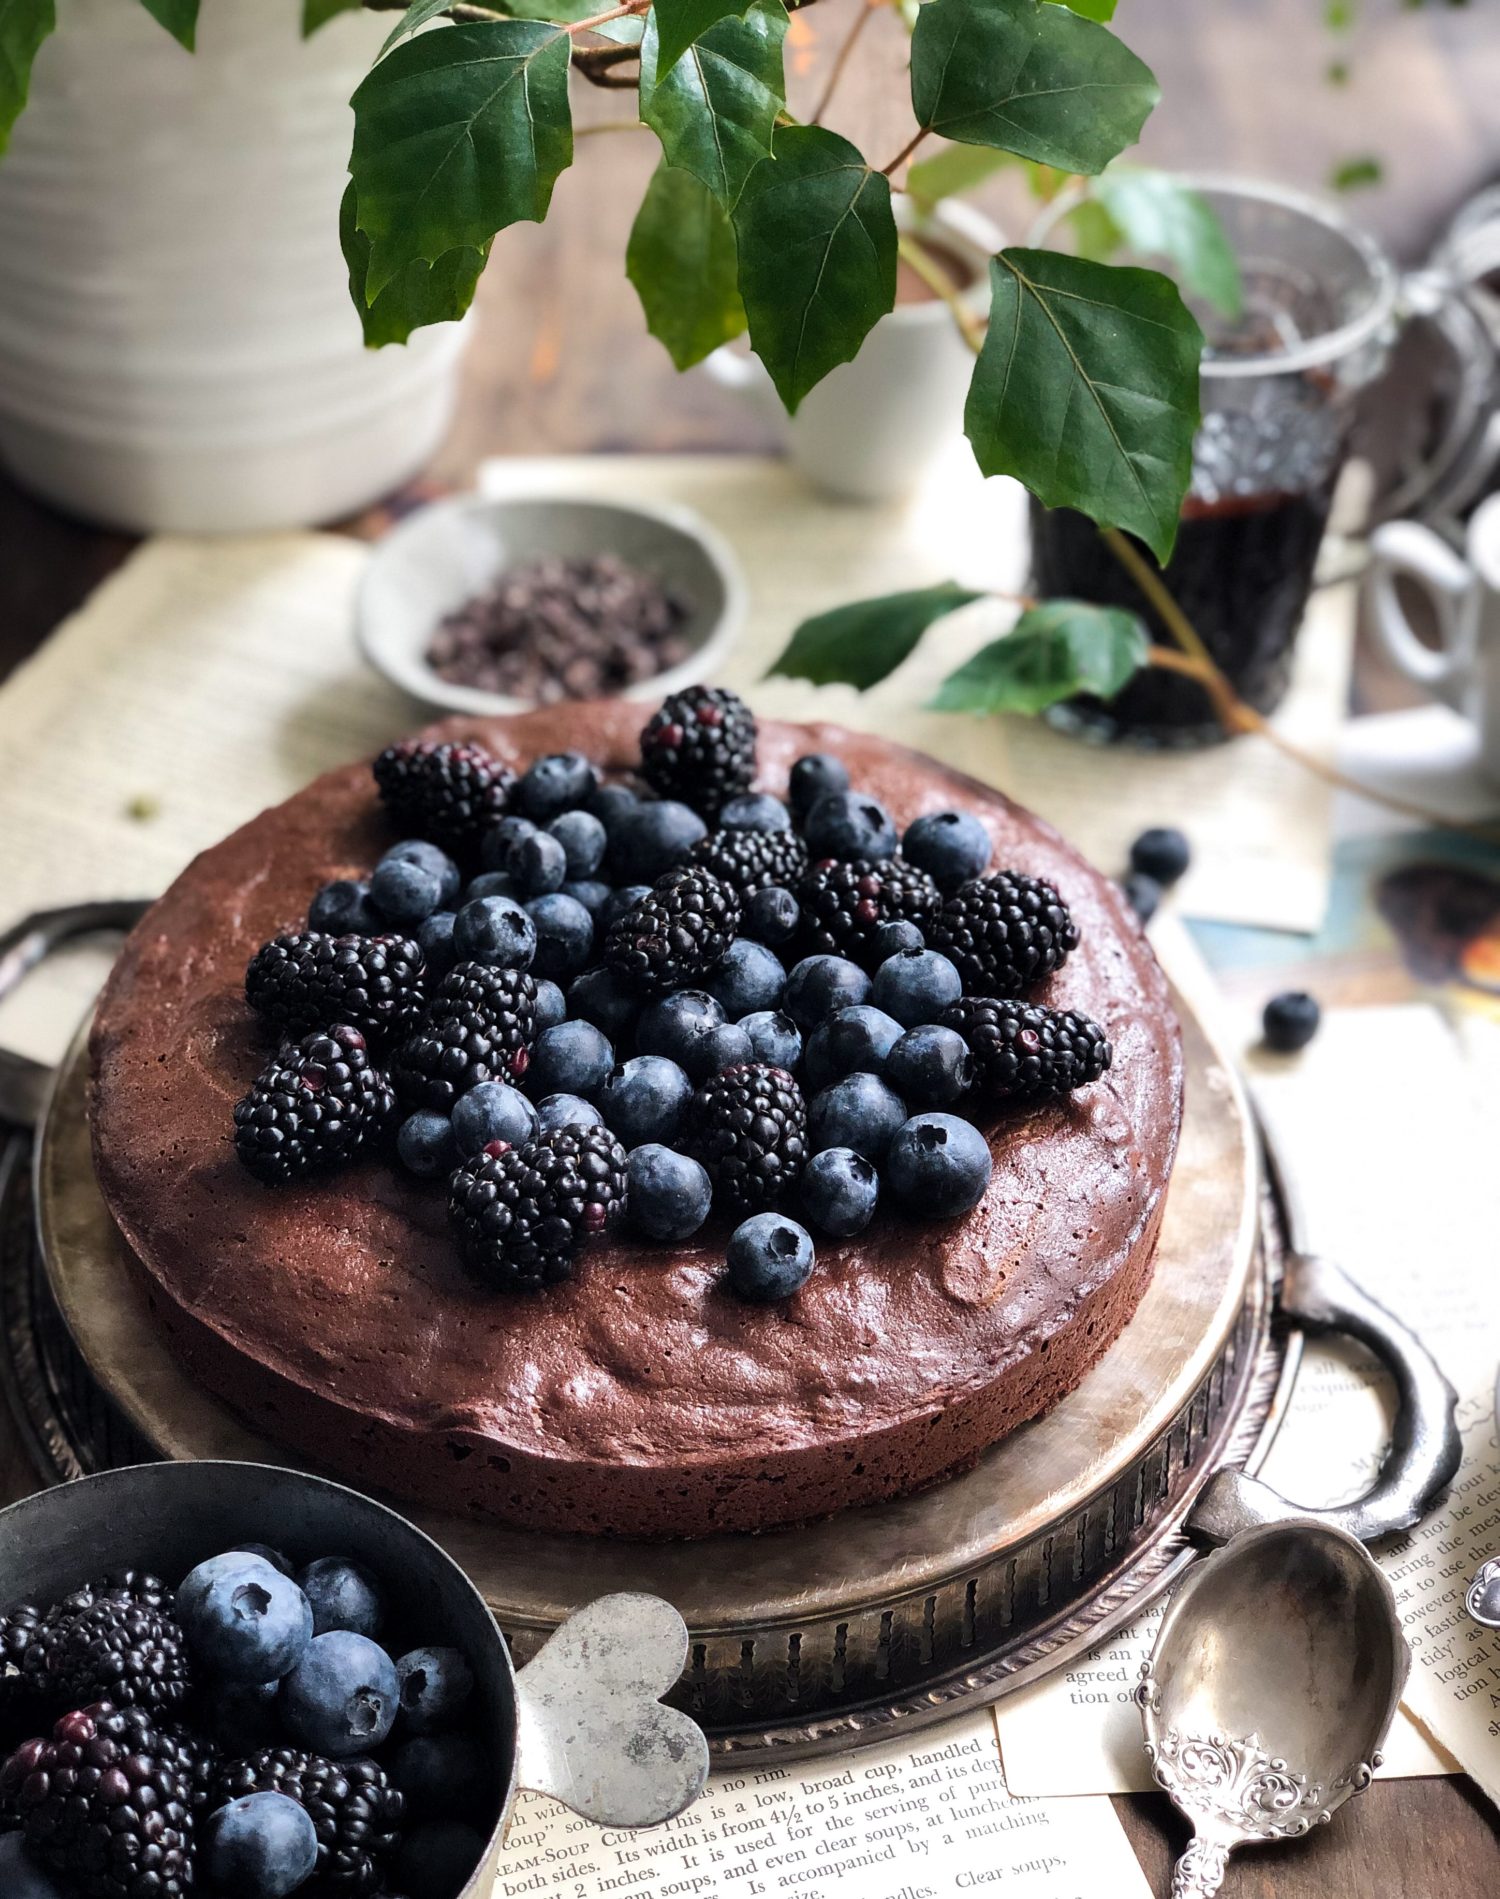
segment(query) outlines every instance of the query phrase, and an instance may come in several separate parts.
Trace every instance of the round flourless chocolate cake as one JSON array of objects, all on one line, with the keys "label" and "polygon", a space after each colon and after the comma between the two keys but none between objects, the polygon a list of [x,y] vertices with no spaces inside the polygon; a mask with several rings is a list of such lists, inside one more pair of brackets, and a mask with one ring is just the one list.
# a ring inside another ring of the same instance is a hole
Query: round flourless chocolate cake
[{"label": "round flourless chocolate cake", "polygon": [[[992,832],[997,866],[1052,880],[1076,919],[1081,945],[1031,998],[1094,1016],[1114,1043],[1111,1070],[1069,1099],[998,1115],[985,1124],[995,1166],[982,1202],[961,1219],[926,1225],[883,1209],[857,1239],[820,1242],[812,1278],[780,1305],[742,1304],[724,1284],[725,1222],[671,1247],[620,1234],[585,1249],[569,1281],[532,1295],[489,1292],[465,1270],[447,1222],[445,1192],[378,1153],[332,1174],[264,1187],[237,1163],[231,1111],[267,1057],[267,1033],[244,1002],[244,967],[262,941],[301,924],[316,888],[333,877],[364,875],[395,837],[363,763],[330,773],[198,858],[149,912],[127,943],[97,1012],[93,1041],[92,1130],[98,1177],[174,1350],[203,1382],[255,1427],[321,1465],[398,1496],[531,1528],[662,1538],[769,1529],[907,1492],[957,1470],[1070,1391],[1130,1319],[1149,1281],[1181,1114],[1182,1057],[1165,979],[1120,893],[1045,825],[994,792],[915,753],[831,726],[761,725],[756,785],[783,793],[792,760],[810,750],[833,752],[903,826],[925,811],[966,807]],[[518,769],[547,752],[578,748],[610,775],[636,767],[642,709],[603,701],[500,720],[451,719],[428,736],[475,739]]]}]

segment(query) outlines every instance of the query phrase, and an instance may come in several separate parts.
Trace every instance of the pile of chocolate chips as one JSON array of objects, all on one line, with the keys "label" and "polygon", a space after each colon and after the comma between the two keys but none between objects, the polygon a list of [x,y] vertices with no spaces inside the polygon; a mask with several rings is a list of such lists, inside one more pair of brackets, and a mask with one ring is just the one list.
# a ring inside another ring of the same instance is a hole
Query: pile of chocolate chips
[{"label": "pile of chocolate chips", "polygon": [[444,680],[543,704],[615,694],[683,661],[691,649],[684,631],[690,606],[656,577],[635,568],[614,554],[584,559],[546,558],[510,568],[488,589],[449,614],[434,633],[426,657]]}]

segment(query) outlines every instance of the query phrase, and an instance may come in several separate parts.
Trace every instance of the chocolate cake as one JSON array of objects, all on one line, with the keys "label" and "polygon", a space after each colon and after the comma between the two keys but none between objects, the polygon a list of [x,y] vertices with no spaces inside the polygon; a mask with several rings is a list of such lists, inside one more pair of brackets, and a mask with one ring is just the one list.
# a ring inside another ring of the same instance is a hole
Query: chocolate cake
[{"label": "chocolate cake", "polygon": [[[725,1221],[669,1247],[617,1232],[588,1247],[567,1283],[499,1296],[467,1271],[448,1225],[445,1192],[403,1170],[378,1142],[343,1170],[266,1187],[235,1160],[232,1109],[267,1058],[266,1026],[245,1006],[245,965],[265,940],[302,925],[312,893],[331,878],[364,876],[396,837],[363,763],[331,772],[195,860],[129,938],[99,1007],[93,1036],[92,1129],[98,1177],[174,1349],[196,1376],[261,1432],[354,1481],[439,1509],[478,1513],[537,1530],[677,1537],[770,1529],[907,1492],[957,1470],[1072,1389],[1131,1318],[1150,1278],[1181,1114],[1181,1052],[1165,980],[1121,894],[1049,828],[995,792],[885,741],[826,726],[766,725],[759,732],[756,787],[784,794],[792,761],[811,750],[834,754],[903,827],[921,813],[960,807],[979,816],[995,843],[994,864],[1049,879],[1069,906],[1080,945],[1027,999],[1088,1014],[1106,1029],[1114,1050],[1109,1072],[1068,1098],[997,1113],[985,1125],[994,1168],[981,1202],[962,1218],[925,1224],[884,1208],[856,1239],[819,1241],[813,1276],[782,1304],[743,1303],[724,1285]],[[612,776],[638,770],[641,711],[615,701],[506,719],[448,721],[429,736],[475,740],[518,770],[537,756],[574,747]]]}]

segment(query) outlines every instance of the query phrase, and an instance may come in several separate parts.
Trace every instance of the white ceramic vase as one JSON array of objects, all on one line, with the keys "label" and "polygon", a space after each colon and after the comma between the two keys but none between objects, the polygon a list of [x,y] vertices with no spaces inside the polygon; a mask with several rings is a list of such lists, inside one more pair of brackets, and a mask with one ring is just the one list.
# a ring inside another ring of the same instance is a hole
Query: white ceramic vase
[{"label": "white ceramic vase", "polygon": [[340,254],[337,225],[353,122],[347,101],[391,25],[385,13],[339,15],[306,43],[300,37],[300,0],[203,0],[196,54],[187,54],[135,0],[68,0],[36,63],[30,99],[0,170],[0,454],[19,480],[72,511],[134,530],[251,531],[334,519],[366,505],[420,469],[443,435],[452,411],[463,325],[420,330],[409,347],[365,350]]}]

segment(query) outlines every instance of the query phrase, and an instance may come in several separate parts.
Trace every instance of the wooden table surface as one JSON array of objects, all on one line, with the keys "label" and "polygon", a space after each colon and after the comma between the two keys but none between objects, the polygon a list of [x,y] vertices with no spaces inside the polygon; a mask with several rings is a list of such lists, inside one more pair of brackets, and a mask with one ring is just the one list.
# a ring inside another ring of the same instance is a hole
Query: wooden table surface
[{"label": "wooden table surface", "polygon": [[[1164,164],[1264,175],[1319,190],[1342,160],[1373,155],[1384,165],[1384,181],[1348,203],[1406,262],[1420,257],[1466,195],[1500,175],[1500,27],[1491,4],[1364,0],[1359,30],[1336,39],[1323,28],[1318,0],[1128,0],[1115,26],[1158,71],[1165,101],[1148,128],[1143,155]],[[650,136],[636,132],[584,138],[545,227],[523,226],[504,235],[479,297],[480,319],[456,424],[431,473],[439,482],[464,484],[484,454],[641,450],[763,450],[774,442],[769,427],[699,376],[677,377],[645,328],[621,266],[628,224],[655,158]],[[1465,1779],[1380,1783],[1330,1826],[1293,1846],[1237,1859],[1227,1889],[1242,1899],[1497,1899],[1500,1894],[1500,1833],[1494,1813]],[[130,549],[130,538],[66,519],[0,480],[0,677],[22,660]],[[898,147],[901,31],[891,15],[872,21],[849,67],[832,120],[881,164]],[[859,0],[824,0],[793,20],[793,105],[811,98]],[[1160,1797],[1138,1796],[1116,1803],[1154,1891],[1165,1894],[1183,1830]],[[37,1482],[0,1417],[0,1498],[24,1495]],[[983,200],[1012,232],[1024,231],[1027,210],[1012,181],[998,180]],[[1391,682],[1367,653],[1360,662],[1357,704],[1388,703]],[[579,122],[617,117],[618,95],[590,94],[580,102]],[[1328,84],[1324,71],[1335,58],[1349,63],[1348,83]]]}]

